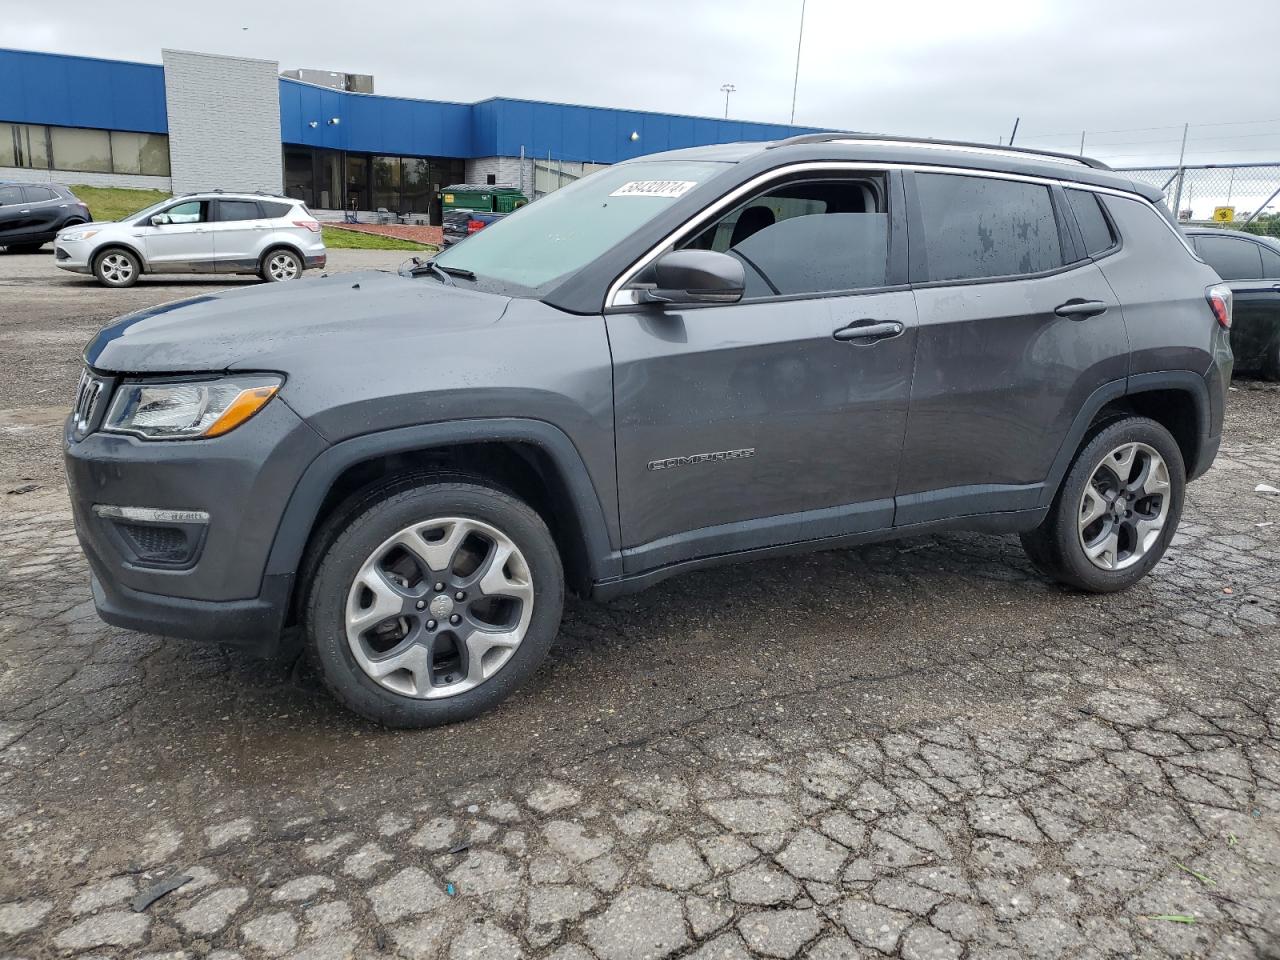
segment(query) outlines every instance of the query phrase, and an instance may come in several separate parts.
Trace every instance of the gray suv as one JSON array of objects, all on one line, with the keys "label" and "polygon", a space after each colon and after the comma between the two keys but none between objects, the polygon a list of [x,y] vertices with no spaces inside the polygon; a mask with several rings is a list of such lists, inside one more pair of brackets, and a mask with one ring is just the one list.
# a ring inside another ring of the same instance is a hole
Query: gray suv
[{"label": "gray suv", "polygon": [[465,719],[499,702],[534,672],[556,636],[566,589],[605,600],[707,566],[950,530],[1018,533],[1035,567],[1071,588],[1104,593],[1129,587],[1153,569],[1176,531],[1187,482],[1206,472],[1218,451],[1230,366],[1231,293],[1181,236],[1154,190],[1087,159],[976,145],[832,134],[668,152],[609,167],[531,204],[432,259],[402,268],[205,296],[124,316],[94,337],[64,443],[77,530],[91,566],[96,607],[107,622],[164,635],[248,645],[269,655],[297,636],[329,688],[354,711],[390,726],[425,726]]}]

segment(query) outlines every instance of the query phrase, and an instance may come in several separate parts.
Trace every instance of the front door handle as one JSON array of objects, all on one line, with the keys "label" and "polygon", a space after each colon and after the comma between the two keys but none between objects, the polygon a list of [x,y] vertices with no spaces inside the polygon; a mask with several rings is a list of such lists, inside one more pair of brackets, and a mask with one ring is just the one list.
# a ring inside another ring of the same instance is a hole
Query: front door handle
[{"label": "front door handle", "polygon": [[834,331],[833,336],[836,340],[849,342],[868,343],[897,336],[903,332],[904,328],[903,324],[895,321],[879,322],[873,320],[863,319]]},{"label": "front door handle", "polygon": [[1073,299],[1055,308],[1055,314],[1075,320],[1083,320],[1106,312],[1109,306],[1103,301]]}]

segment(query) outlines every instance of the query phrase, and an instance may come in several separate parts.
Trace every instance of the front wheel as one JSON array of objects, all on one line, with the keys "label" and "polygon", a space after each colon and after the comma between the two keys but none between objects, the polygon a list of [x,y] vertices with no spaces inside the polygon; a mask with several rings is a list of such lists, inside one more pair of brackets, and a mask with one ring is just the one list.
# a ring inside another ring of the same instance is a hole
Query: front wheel
[{"label": "front wheel", "polygon": [[1181,451],[1169,431],[1151,419],[1133,416],[1111,422],[1095,432],[1076,456],[1052,504],[1049,514],[1038,528],[1022,535],[1023,546],[1034,565],[1047,575],[1067,585],[1090,592],[1112,592],[1128,588],[1147,574],[1162,557],[1179,523],[1185,490],[1185,469]]},{"label": "front wheel", "polygon": [[94,263],[94,274],[101,284],[111,287],[128,287],[136,283],[141,271],[141,266],[137,257],[130,251],[119,248],[107,250],[98,256]]},{"label": "front wheel", "polygon": [[275,249],[267,253],[263,259],[260,271],[261,278],[269,282],[282,282],[295,279],[300,276],[303,270],[303,265],[300,257],[292,251],[284,249]]},{"label": "front wheel", "polygon": [[558,631],[563,604],[563,572],[554,540],[541,517],[526,504],[503,492],[476,483],[418,476],[364,495],[341,511],[320,535],[302,618],[308,650],[330,690],[341,702],[364,717],[392,727],[428,727],[468,719],[498,704],[538,668]]}]

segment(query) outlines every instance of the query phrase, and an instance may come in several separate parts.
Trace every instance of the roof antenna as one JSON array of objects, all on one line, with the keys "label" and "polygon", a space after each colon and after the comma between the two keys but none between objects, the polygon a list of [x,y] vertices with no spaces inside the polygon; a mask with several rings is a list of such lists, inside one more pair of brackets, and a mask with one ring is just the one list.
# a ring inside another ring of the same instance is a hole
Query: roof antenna
[{"label": "roof antenna", "polygon": [[1016,117],[1015,120],[1012,131],[1010,136],[1009,145],[1012,146],[1014,142],[1020,121],[1020,117]]}]

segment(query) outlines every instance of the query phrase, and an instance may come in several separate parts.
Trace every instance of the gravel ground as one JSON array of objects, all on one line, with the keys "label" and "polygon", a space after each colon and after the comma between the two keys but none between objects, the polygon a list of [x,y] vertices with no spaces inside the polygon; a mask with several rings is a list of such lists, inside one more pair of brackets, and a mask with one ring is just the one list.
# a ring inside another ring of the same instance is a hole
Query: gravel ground
[{"label": "gravel ground", "polygon": [[[613,604],[570,603],[560,641],[536,680],[496,711],[468,724],[435,731],[389,734],[338,709],[303,668],[111,629],[94,617],[61,483],[59,433],[85,340],[110,316],[210,287],[208,281],[150,281],[116,292],[55,270],[48,255],[0,257],[0,347],[12,376],[0,380],[0,949],[3,956],[403,958],[553,956],[559,960],[695,957],[1280,957],[1280,497],[1253,492],[1259,481],[1280,486],[1280,391],[1244,382],[1231,393],[1227,439],[1214,471],[1191,488],[1182,532],[1156,572],[1127,595],[1099,598],[1066,593],[1034,576],[1013,538],[942,536],[688,575]],[[397,253],[331,251],[331,270],[396,265]],[[134,896],[184,877],[183,884],[146,906]]]}]

